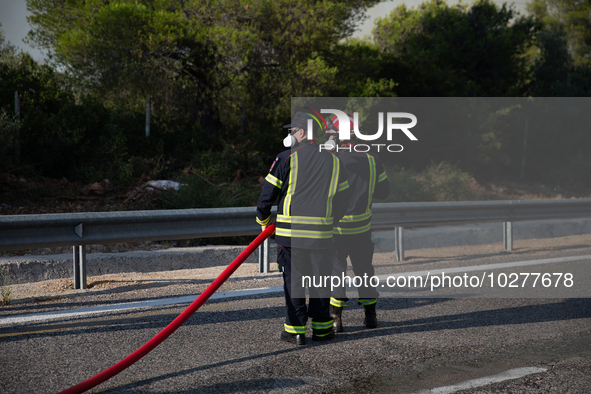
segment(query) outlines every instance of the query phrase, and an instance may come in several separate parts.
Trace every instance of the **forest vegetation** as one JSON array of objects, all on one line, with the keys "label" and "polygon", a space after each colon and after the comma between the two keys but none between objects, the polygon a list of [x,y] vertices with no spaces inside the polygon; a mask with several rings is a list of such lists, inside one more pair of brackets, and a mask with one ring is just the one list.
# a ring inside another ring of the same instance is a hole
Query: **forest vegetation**
[{"label": "forest vegetation", "polygon": [[[374,0],[258,0],[86,0],[27,0],[32,29],[27,40],[48,53],[47,64],[40,64],[6,40],[0,28],[0,202],[6,206],[26,200],[41,206],[53,199],[77,203],[111,195],[112,202],[86,209],[156,209],[254,205],[260,189],[260,183],[281,146],[284,132],[281,126],[289,122],[291,97],[591,97],[591,3],[568,0],[531,0],[524,16],[506,3],[500,6],[489,0],[453,4],[440,0],[426,1],[415,9],[402,5],[377,20],[371,35],[360,40],[351,36]],[[475,127],[469,138],[442,129],[442,139],[462,141],[462,154],[441,154],[440,140],[421,141],[424,155],[398,155],[384,162],[394,186],[390,201],[461,200],[499,198],[498,193],[484,185],[543,184],[546,190],[572,190],[571,195],[585,195],[591,185],[590,133],[557,128],[543,136],[530,133],[526,172],[522,169],[524,152],[522,131],[502,130],[490,131]],[[170,179],[187,186],[149,198],[140,188],[147,180]],[[145,135],[147,99],[151,110],[149,137]],[[15,91],[19,96],[20,114],[15,116]],[[0,214],[25,212],[1,208]],[[533,191],[528,197],[546,194]]]}]

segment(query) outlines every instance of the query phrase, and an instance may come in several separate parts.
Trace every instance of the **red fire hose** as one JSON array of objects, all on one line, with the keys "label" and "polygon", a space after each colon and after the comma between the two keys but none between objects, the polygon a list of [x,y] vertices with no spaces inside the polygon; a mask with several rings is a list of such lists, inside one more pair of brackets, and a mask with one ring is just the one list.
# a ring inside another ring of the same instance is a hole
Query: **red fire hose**
[{"label": "red fire hose", "polygon": [[238,256],[214,281],[205,291],[174,320],[166,327],[140,348],[109,368],[86,380],[57,394],[62,394],[81,393],[109,379],[130,366],[147,354],[172,334],[178,328],[196,311],[206,302],[209,298],[234,272],[252,253],[261,243],[275,231],[275,224],[271,224],[242,252]]}]

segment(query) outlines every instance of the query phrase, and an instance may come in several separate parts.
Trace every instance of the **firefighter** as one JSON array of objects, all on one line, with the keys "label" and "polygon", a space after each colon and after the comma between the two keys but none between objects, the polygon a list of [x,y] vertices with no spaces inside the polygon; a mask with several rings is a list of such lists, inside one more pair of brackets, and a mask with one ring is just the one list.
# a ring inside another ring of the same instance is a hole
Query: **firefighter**
[{"label": "firefighter", "polygon": [[[334,232],[333,275],[344,279],[347,268],[347,257],[350,258],[355,276],[363,277],[365,275],[370,278],[375,274],[372,262],[374,250],[374,244],[371,238],[372,203],[374,198],[383,199],[389,195],[389,182],[383,166],[378,157],[366,152],[355,152],[353,140],[343,141],[338,140],[336,154],[345,167],[352,195],[346,214],[335,227]],[[369,328],[377,327],[376,305],[379,294],[375,288],[370,285],[365,287],[358,287],[358,303],[363,305],[365,313],[364,325]],[[334,320],[334,328],[336,332],[343,332],[342,317],[343,308],[347,306],[348,298],[346,298],[344,280],[341,286],[333,290],[330,302],[331,316]],[[327,133],[332,134],[330,139],[335,140],[338,133],[339,123],[338,119],[335,115],[331,120],[332,124]],[[351,130],[354,126],[352,114],[348,114]]]},{"label": "firefighter", "polygon": [[329,277],[332,271],[331,249],[334,223],[338,222],[346,211],[350,194],[349,187],[344,168],[335,155],[325,150],[320,150],[314,140],[307,140],[307,120],[312,118],[311,113],[297,112],[289,125],[283,126],[289,130],[283,144],[289,149],[279,153],[265,178],[257,205],[257,221],[264,230],[271,220],[271,206],[278,199],[275,239],[278,245],[277,262],[283,274],[286,309],[286,318],[281,336],[282,340],[299,345],[306,345],[307,319],[311,318],[312,340],[322,341],[334,338],[333,321],[330,315],[330,288],[308,286],[310,295],[307,309],[305,289],[301,281],[305,276],[322,277]]}]

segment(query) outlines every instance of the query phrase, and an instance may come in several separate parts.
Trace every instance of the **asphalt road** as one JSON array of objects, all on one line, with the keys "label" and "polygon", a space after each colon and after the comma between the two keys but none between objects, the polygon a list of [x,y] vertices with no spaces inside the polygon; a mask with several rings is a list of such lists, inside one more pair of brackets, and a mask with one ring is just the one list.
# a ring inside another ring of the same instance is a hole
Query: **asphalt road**
[{"label": "asphalt road", "polygon": [[[363,327],[363,309],[352,301],[344,313],[345,331],[329,342],[308,342],[307,346],[297,347],[279,340],[284,314],[282,292],[273,292],[249,296],[211,300],[164,342],[137,363],[89,392],[129,393],[387,393],[452,392],[454,386],[462,393],[591,393],[591,298],[380,298],[378,305],[379,328],[369,330]],[[0,393],[55,393],[101,372],[137,349],[166,326],[186,307],[187,303],[21,323],[0,326]],[[403,265],[409,271],[458,266],[471,266],[571,256],[590,256],[589,241],[576,240],[562,246],[549,246],[551,242],[519,246],[511,254],[494,249],[485,254],[487,245],[461,251],[442,248],[409,252]],[[0,309],[0,317],[28,315],[47,311],[85,308],[92,305],[92,301],[80,302],[74,299],[50,301],[33,305],[24,304]],[[487,378],[523,368],[535,368],[522,377],[486,384]],[[121,291],[111,303],[138,298]],[[376,264],[393,259],[390,255],[376,255]],[[248,281],[241,281],[240,286],[257,287]]]}]

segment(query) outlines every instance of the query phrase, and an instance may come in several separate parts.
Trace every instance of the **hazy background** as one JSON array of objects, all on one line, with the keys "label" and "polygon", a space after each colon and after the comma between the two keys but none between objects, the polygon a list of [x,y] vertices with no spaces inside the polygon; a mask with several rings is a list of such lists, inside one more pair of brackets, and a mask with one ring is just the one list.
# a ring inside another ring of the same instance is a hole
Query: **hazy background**
[{"label": "hazy background", "polygon": [[[26,5],[26,0],[0,0],[0,20],[7,39],[14,45],[30,53],[33,58],[38,61],[43,61],[44,55],[41,51],[26,44],[23,39],[31,28],[26,19],[28,13]],[[399,4],[405,3],[409,7],[417,7],[423,0],[396,0],[392,1],[385,1],[373,7],[368,10],[368,18],[360,25],[355,37],[363,37],[370,34],[373,28],[375,18],[382,17],[386,15]],[[516,9],[524,15],[525,9],[526,0],[520,0],[506,3],[514,4]],[[494,2],[498,4],[503,4],[503,1],[495,0]],[[457,1],[448,1],[448,4],[455,4]]]}]

